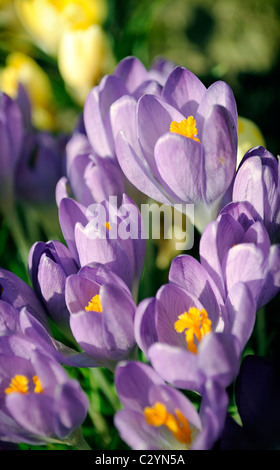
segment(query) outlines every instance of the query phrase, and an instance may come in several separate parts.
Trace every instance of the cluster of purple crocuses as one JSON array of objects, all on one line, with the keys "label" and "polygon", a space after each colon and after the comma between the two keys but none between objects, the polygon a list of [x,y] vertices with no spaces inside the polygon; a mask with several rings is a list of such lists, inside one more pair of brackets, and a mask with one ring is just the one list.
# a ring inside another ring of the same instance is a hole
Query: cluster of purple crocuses
[{"label": "cluster of purple crocuses", "polygon": [[[228,388],[237,379],[244,350],[254,328],[258,310],[276,297],[280,289],[280,167],[276,158],[262,146],[249,149],[237,169],[238,115],[233,91],[224,81],[215,82],[208,88],[190,71],[164,60],[157,60],[148,71],[137,58],[129,57],[120,62],[112,75],[105,76],[91,91],[86,101],[83,114],[72,134],[55,155],[65,162],[62,172],[52,171],[52,137],[36,134],[25,127],[19,105],[2,93],[0,126],[2,139],[0,182],[1,208],[13,193],[13,186],[30,198],[45,193],[49,197],[55,197],[63,240],[36,241],[31,247],[27,261],[32,288],[11,272],[0,268],[0,442],[40,444],[59,441],[85,449],[80,428],[88,413],[88,399],[77,380],[69,378],[64,367],[105,367],[114,373],[116,390],[121,406],[115,415],[114,424],[124,442],[132,449],[148,450],[155,449],[212,449],[223,433],[229,405]],[[194,204],[194,223],[200,233],[199,260],[186,253],[177,255],[170,264],[168,282],[160,287],[154,296],[139,300],[138,290],[145,264],[146,239],[141,236],[141,213],[138,205],[147,197],[162,204]],[[72,349],[52,336],[50,321],[77,347]],[[55,192],[46,176],[57,179]],[[191,401],[189,391],[197,397],[196,404]],[[116,204],[112,205],[109,196],[115,196]],[[123,211],[126,206],[130,212],[130,217]]]}]

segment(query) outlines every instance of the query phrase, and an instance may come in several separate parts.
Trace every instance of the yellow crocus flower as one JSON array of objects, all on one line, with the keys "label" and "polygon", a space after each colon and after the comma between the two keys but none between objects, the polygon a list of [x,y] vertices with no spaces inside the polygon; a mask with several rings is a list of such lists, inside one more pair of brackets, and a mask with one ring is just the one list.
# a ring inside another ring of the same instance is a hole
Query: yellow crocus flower
[{"label": "yellow crocus flower", "polygon": [[52,129],[54,126],[54,113],[52,105],[52,100],[53,98],[51,85],[48,76],[34,59],[21,52],[16,52],[9,54],[6,60],[6,66],[1,70],[0,79],[1,90],[13,98],[17,98],[19,82],[23,85],[26,91],[30,101],[33,125],[41,129]]},{"label": "yellow crocus flower", "polygon": [[58,66],[61,74],[70,91],[74,96],[78,102],[82,104],[93,86],[97,83],[101,76],[107,73],[111,73],[115,65],[115,60],[112,53],[108,39],[102,28],[98,25],[92,25],[85,30],[78,29],[65,32],[61,40],[58,55]]},{"label": "yellow crocus flower", "polygon": [[78,0],[74,1],[70,0],[15,0],[16,9],[20,20],[35,42],[46,52],[52,55],[56,56],[58,51],[60,40],[65,31],[75,29],[87,29],[91,24],[102,24],[107,15],[107,4],[106,0]]},{"label": "yellow crocus flower", "polygon": [[246,118],[239,116],[238,119],[238,141],[237,162],[237,166],[238,166],[246,152],[253,147],[260,145],[264,147],[266,146],[264,138],[258,126],[252,121]]}]

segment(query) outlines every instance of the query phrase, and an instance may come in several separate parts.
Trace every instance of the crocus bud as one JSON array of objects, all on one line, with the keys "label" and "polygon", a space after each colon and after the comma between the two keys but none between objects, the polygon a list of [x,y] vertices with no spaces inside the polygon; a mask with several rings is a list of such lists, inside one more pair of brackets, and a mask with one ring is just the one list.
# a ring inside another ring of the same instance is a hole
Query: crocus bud
[{"label": "crocus bud", "polygon": [[278,160],[267,150],[260,145],[249,150],[244,156],[239,166],[233,188],[233,201],[248,201],[254,208],[262,220],[268,232],[271,239],[279,233],[280,223],[280,165]]},{"label": "crocus bud", "polygon": [[124,177],[120,169],[115,161],[109,157],[99,157],[92,148],[85,134],[81,132],[74,132],[66,146],[66,172],[67,178],[63,177],[57,187],[57,204],[59,205],[61,193],[67,194],[67,189],[64,185],[68,185],[75,199],[87,207],[95,202],[99,203],[109,198],[109,196],[121,196],[125,190]]},{"label": "crocus bud", "polygon": [[69,334],[69,312],[66,305],[65,298],[65,285],[67,277],[77,272],[78,267],[66,246],[60,242],[56,241],[50,241],[46,243],[40,242],[36,242],[32,247],[29,254],[29,271],[33,286],[36,293],[43,303],[49,316],[54,322],[64,333]]}]

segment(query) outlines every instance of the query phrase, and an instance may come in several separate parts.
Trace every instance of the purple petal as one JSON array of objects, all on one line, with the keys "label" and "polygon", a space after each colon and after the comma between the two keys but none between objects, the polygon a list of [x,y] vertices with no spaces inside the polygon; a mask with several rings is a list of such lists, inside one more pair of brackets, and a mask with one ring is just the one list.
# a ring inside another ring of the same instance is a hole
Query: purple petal
[{"label": "purple petal", "polygon": [[3,269],[0,269],[0,285],[2,289],[1,299],[13,305],[16,309],[20,311],[23,307],[27,307],[28,311],[49,331],[49,325],[46,313],[35,293],[32,288],[17,276],[11,272],[7,271]]},{"label": "purple petal", "polygon": [[41,438],[55,437],[54,434],[53,421],[54,417],[53,412],[53,402],[52,398],[43,394],[29,394],[25,395],[17,393],[13,393],[7,396],[6,401],[7,407],[11,415],[18,424],[27,431]]},{"label": "purple petal", "polygon": [[79,263],[79,259],[75,239],[75,227],[77,223],[81,223],[85,227],[88,223],[88,219],[86,215],[86,209],[83,205],[69,198],[65,198],[61,200],[59,207],[59,220],[62,233],[69,249],[75,260],[75,261]]},{"label": "purple petal", "polygon": [[175,329],[175,324],[181,314],[188,311],[191,307],[195,307],[201,310],[203,308],[199,301],[195,299],[188,293],[176,285],[168,284],[160,288],[156,296],[158,301],[156,304],[156,328],[159,342],[165,343],[170,345],[179,347],[187,350],[187,345],[185,335],[184,333],[178,333]]},{"label": "purple petal", "polygon": [[247,284],[251,290],[255,299],[257,299],[264,283],[264,280],[267,267],[267,257],[263,251],[258,247],[252,244],[241,244],[235,246],[229,250],[225,271],[227,287],[228,293],[234,285],[239,282],[243,282]]},{"label": "purple petal", "polygon": [[74,338],[82,349],[95,359],[97,366],[105,366],[108,359],[108,351],[103,338],[102,313],[91,311],[84,311],[70,316],[70,325]]},{"label": "purple petal", "polygon": [[137,343],[139,347],[144,353],[147,357],[149,347],[154,343],[158,341],[158,337],[155,324],[155,305],[157,301],[155,298],[149,298],[141,301],[136,310],[135,317],[134,325],[135,337]]},{"label": "purple petal", "polygon": [[59,208],[59,206],[63,198],[67,198],[71,196],[70,195],[71,191],[69,182],[67,178],[65,177],[61,177],[58,181],[56,185],[55,194],[56,203]]},{"label": "purple petal", "polygon": [[199,79],[190,71],[182,67],[176,67],[170,74],[167,79],[162,92],[162,99],[166,100],[170,104],[181,112],[186,118],[191,115],[195,116],[198,106],[202,99],[206,91],[205,87]]},{"label": "purple petal", "polygon": [[145,407],[150,405],[149,398],[149,389],[154,385],[159,385],[163,384],[163,380],[158,375],[150,366],[144,363],[132,361],[126,362],[125,361],[118,364],[115,373],[115,384],[119,398],[123,406],[142,413]]},{"label": "purple petal", "polygon": [[103,309],[102,314],[104,333],[104,340],[113,357],[117,359],[128,354],[131,349],[135,346],[134,329],[134,316],[136,307],[132,297],[127,294],[124,290],[117,286],[112,284],[106,284],[100,287],[100,298]]},{"label": "purple petal", "polygon": [[242,351],[250,337],[254,327],[256,318],[256,302],[246,284],[240,283],[236,283],[229,292],[225,304],[229,318],[229,327],[232,334],[237,337],[240,343],[241,352]]},{"label": "purple petal", "polygon": [[65,439],[72,431],[81,425],[86,417],[88,409],[88,400],[86,394],[83,393],[78,382],[72,380],[60,386],[56,393],[54,411],[54,425],[55,431],[59,438]]},{"label": "purple petal", "polygon": [[81,266],[84,266],[90,263],[94,262],[103,264],[111,269],[125,281],[130,288],[132,285],[133,274],[131,270],[131,266],[127,255],[123,249],[118,239],[93,238],[94,235],[90,226],[84,228],[78,223],[75,230],[75,237],[79,260]]},{"label": "purple petal", "polygon": [[132,147],[137,155],[141,155],[140,145],[139,145],[137,133],[136,120],[137,100],[133,97],[129,95],[124,95],[112,104],[110,111],[110,116],[112,128],[113,137],[115,140],[121,130]]},{"label": "purple petal", "polygon": [[228,110],[219,105],[212,107],[204,122],[202,140],[204,151],[205,191],[204,190],[205,203],[213,203],[218,197],[222,196],[229,187],[235,173],[237,153],[236,148],[236,141],[230,115]]},{"label": "purple petal", "polygon": [[149,170],[144,164],[143,162],[135,152],[122,132],[120,132],[116,138],[116,154],[121,168],[128,180],[140,191],[146,195],[164,204],[170,204],[170,200],[165,196],[164,191],[160,186]]},{"label": "purple petal", "polygon": [[157,170],[154,159],[154,148],[157,141],[162,135],[169,131],[171,122],[174,120],[178,122],[184,119],[184,116],[178,111],[167,103],[153,95],[145,95],[138,101],[137,122],[139,141],[144,155],[148,163],[148,164],[155,176],[157,176]]},{"label": "purple petal", "polygon": [[97,157],[95,163],[91,161],[88,164],[85,169],[84,176],[84,181],[85,185],[88,189],[90,196],[85,200],[84,205],[88,205],[93,202],[101,203],[103,201],[109,199],[110,196],[121,196],[125,190],[124,179],[123,175],[116,163],[110,158],[101,158]]},{"label": "purple petal", "polygon": [[211,316],[214,325],[218,328],[224,328],[227,323],[227,319],[225,314],[223,301],[217,288],[207,272],[196,259],[188,255],[179,255],[172,261],[169,273],[169,282],[178,285],[189,293],[194,297],[198,299],[201,304]]},{"label": "purple petal", "polygon": [[222,333],[210,333],[205,335],[201,341],[199,346],[198,357],[198,367],[200,371],[204,376],[205,381],[210,378],[222,387],[228,387],[237,375],[239,370],[240,352],[240,347],[239,342],[236,337],[230,334]]},{"label": "purple petal", "polygon": [[122,409],[117,412],[114,418],[114,423],[122,439],[134,450],[160,450],[160,446],[162,443],[159,429],[153,426],[148,426],[145,419],[143,412],[139,412],[129,409]]},{"label": "purple petal", "polygon": [[197,355],[181,348],[176,347],[160,343],[156,343],[150,347],[148,352],[150,361],[152,366],[155,370],[162,378],[162,379],[178,388],[189,389],[199,391],[200,387],[200,375],[197,366]]},{"label": "purple petal", "polygon": [[197,110],[197,126],[199,130],[202,126],[203,121],[207,118],[209,112],[212,106],[219,105],[225,108],[229,113],[231,117],[231,123],[234,128],[233,133],[236,141],[237,137],[238,121],[238,117],[236,103],[234,95],[231,89],[228,84],[222,81],[217,81],[212,84],[206,91],[203,97]]},{"label": "purple petal", "polygon": [[13,306],[6,302],[2,300],[0,300],[0,334],[9,332],[13,332],[20,331],[19,315],[19,311],[13,307]]},{"label": "purple petal", "polygon": [[176,134],[167,133],[158,140],[155,146],[155,159],[159,175],[160,175],[162,185],[173,198],[186,203],[199,203],[203,200],[202,191],[203,153],[201,144],[189,138]]},{"label": "purple petal", "polygon": [[247,159],[239,168],[235,178],[233,189],[233,201],[247,201],[253,204],[254,207],[262,218],[264,217],[264,199],[262,177],[262,166],[261,159],[257,157],[252,157]]},{"label": "purple petal", "polygon": [[148,73],[146,69],[140,60],[135,57],[127,57],[120,61],[115,69],[114,76],[118,77],[124,84],[129,93],[132,94],[134,91],[140,84],[148,79]]}]

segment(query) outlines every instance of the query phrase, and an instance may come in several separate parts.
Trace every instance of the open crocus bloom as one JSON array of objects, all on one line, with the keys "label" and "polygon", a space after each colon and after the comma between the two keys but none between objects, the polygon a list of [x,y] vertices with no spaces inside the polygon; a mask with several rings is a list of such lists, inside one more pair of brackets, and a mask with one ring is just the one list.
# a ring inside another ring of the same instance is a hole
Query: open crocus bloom
[{"label": "open crocus bloom", "polygon": [[[114,110],[122,103],[122,100],[134,103],[145,93],[152,93],[158,97],[168,75],[175,66],[171,62],[163,60],[156,61],[148,71],[140,60],[134,57],[127,57],[119,62],[113,74],[104,76],[101,80],[98,86],[93,87],[86,100],[84,108],[84,116],[86,133],[91,144],[96,153],[102,157],[107,157],[116,158],[115,151],[115,144],[114,140],[117,132],[117,126],[122,126],[124,120],[118,121],[120,117]],[[133,120],[125,124],[128,126],[133,126],[134,118],[132,115],[127,118]],[[124,119],[126,115],[122,113]]]},{"label": "open crocus bloom", "polygon": [[[178,390],[166,384],[149,365],[134,361],[120,363],[116,369],[115,378],[115,383],[119,398],[124,408],[117,412],[115,416],[115,424],[122,438],[133,450],[166,450],[211,449],[217,437],[223,423],[225,406],[227,402],[225,395],[216,389],[216,398],[212,402],[212,409],[210,409],[207,399],[202,401],[200,414],[195,408],[191,402]],[[218,406],[217,402],[218,396],[220,401]]]},{"label": "open crocus bloom", "polygon": [[0,342],[1,359],[0,364],[1,399],[0,426],[0,439],[5,441],[35,444],[62,441],[69,438],[73,431],[81,425],[86,416],[88,407],[88,400],[77,381],[69,378],[65,370],[46,352],[39,345],[20,333],[1,335]]},{"label": "open crocus bloom", "polygon": [[133,355],[136,346],[133,327],[134,317],[136,307],[131,294],[127,286],[116,274],[100,265],[94,264],[83,267],[77,274],[73,274],[67,278],[65,296],[67,306],[70,313],[70,324],[73,335],[79,345],[93,360],[93,365],[106,367],[113,369],[118,361]]},{"label": "open crocus bloom", "polygon": [[173,260],[169,274],[169,284],[163,285],[158,291],[155,297],[143,300],[137,307],[135,319],[135,337],[140,348],[146,355],[157,372],[167,381],[178,387],[194,389],[201,393],[208,379],[213,380],[222,387],[227,387],[234,379],[238,372],[240,355],[250,336],[254,325],[256,312],[255,302],[249,288],[244,283],[237,283],[230,291],[224,302],[220,293],[210,276],[201,264],[195,259],[188,255],[180,255]]},{"label": "open crocus bloom", "polygon": [[231,203],[224,207],[216,220],[209,223],[202,234],[200,241],[200,255],[201,263],[212,278],[219,289],[224,300],[235,283],[243,282],[249,287],[256,302],[258,309],[267,303],[279,292],[280,284],[280,244],[271,244],[269,236],[260,216],[255,209],[248,201]]},{"label": "open crocus bloom", "polygon": [[198,209],[201,205],[206,207],[208,216],[212,217],[231,184],[235,173],[237,148],[237,113],[235,100],[232,91],[228,85],[221,81],[215,82],[207,89],[194,74],[182,67],[176,67],[169,75],[159,96],[154,94],[145,94],[138,101],[132,97],[124,96],[116,101],[111,107],[111,121],[118,160],[123,171],[129,180],[141,191],[159,202],[170,204],[177,203],[196,204]]}]

